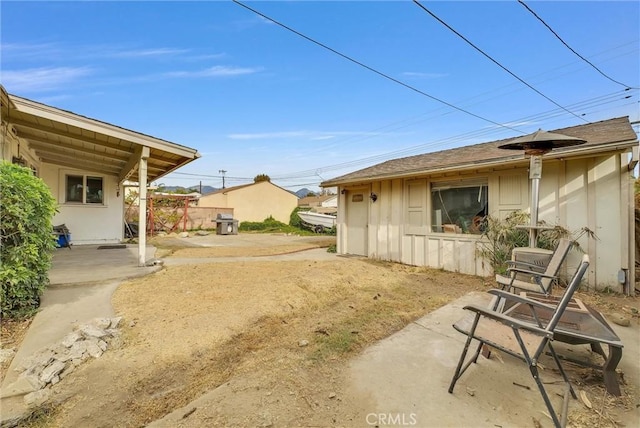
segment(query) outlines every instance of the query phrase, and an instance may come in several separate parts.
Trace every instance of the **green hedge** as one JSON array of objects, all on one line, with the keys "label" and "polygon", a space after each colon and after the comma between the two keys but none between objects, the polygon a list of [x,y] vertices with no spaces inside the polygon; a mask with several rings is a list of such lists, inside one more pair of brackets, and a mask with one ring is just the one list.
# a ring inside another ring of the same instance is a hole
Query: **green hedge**
[{"label": "green hedge", "polygon": [[1,286],[0,301],[0,309],[2,317],[19,317],[31,314],[38,308],[41,294],[48,283],[48,271],[51,265],[52,254],[55,247],[55,239],[52,233],[52,218],[56,211],[56,202],[49,189],[42,180],[34,176],[29,169],[2,161],[0,165],[0,282]]}]

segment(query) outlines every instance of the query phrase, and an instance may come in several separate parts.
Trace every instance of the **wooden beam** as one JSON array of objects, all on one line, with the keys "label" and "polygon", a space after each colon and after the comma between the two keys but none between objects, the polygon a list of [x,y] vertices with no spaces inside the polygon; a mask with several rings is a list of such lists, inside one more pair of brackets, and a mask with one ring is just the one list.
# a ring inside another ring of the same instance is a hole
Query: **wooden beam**
[{"label": "wooden beam", "polygon": [[138,146],[135,151],[130,157],[126,164],[123,166],[118,176],[118,181],[122,182],[128,179],[135,171],[135,169],[138,165],[142,154],[143,148],[142,146]]},{"label": "wooden beam", "polygon": [[52,150],[48,147],[57,148],[64,148],[75,152],[94,155],[119,161],[124,162],[128,161],[128,156],[93,150],[82,146],[60,143],[38,137],[28,134],[21,133],[21,137],[25,139],[29,142],[29,146],[33,148],[40,148],[47,151]]},{"label": "wooden beam", "polygon": [[17,127],[19,131],[19,136],[25,131],[22,129],[35,130],[60,137],[69,138],[78,141],[104,147],[131,154],[136,144],[126,140],[121,140],[127,143],[126,145],[114,144],[81,134],[74,133],[56,128],[52,126],[48,126],[38,123],[34,123],[20,119],[12,118],[10,123]]},{"label": "wooden beam", "polygon": [[119,169],[112,167],[108,167],[104,165],[101,167],[96,167],[84,168],[76,162],[46,157],[41,158],[42,162],[49,163],[74,169],[86,169],[108,175],[117,175]]},{"label": "wooden beam", "polygon": [[[95,138],[89,137],[84,135],[61,130],[56,128],[40,124],[36,124],[16,118],[12,118],[10,123],[17,127],[19,131],[19,137],[27,139],[31,139],[38,138],[41,142],[42,139],[27,131],[33,129],[42,132],[64,138],[68,138],[83,143],[92,144],[98,147],[110,149],[126,154],[127,158],[135,151],[135,147],[142,147],[136,144],[131,145],[131,142],[124,140],[132,147],[128,147],[121,145],[99,140]],[[172,159],[155,153],[150,159],[153,163],[166,165],[170,166],[180,162],[180,159]]]}]

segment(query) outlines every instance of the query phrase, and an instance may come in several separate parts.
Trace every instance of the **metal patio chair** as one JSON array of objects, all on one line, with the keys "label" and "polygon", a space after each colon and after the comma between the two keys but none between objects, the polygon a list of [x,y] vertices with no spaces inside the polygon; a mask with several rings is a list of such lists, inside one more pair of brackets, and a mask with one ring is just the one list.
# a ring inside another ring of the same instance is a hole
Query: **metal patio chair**
[{"label": "metal patio chair", "polygon": [[533,264],[520,261],[508,261],[508,267],[506,275],[496,275],[496,280],[501,286],[503,290],[514,291],[517,289],[542,293],[550,296],[553,285],[557,280],[559,270],[567,255],[572,245],[572,241],[563,237],[559,241],[547,266],[543,267]]},{"label": "metal patio chair", "polygon": [[[482,347],[486,345],[516,357],[526,363],[556,427],[563,427],[566,422],[569,394],[575,399],[576,395],[551,343],[556,339],[556,328],[589,265],[589,255],[584,255],[580,265],[557,305],[551,305],[502,290],[490,290],[489,293],[495,295],[494,300],[488,308],[469,304],[463,308],[474,313],[455,323],[453,328],[468,336],[448,391],[452,394],[456,383],[472,363],[477,363]],[[559,419],[539,375],[538,364],[539,359],[547,348],[550,352],[564,380],[566,387],[561,416]],[[527,307],[530,311],[535,322],[528,322],[517,319],[503,313],[498,302],[503,299]],[[479,342],[475,352],[469,361],[464,361],[473,339]],[[545,320],[536,313],[541,310],[551,311],[551,316]]]}]

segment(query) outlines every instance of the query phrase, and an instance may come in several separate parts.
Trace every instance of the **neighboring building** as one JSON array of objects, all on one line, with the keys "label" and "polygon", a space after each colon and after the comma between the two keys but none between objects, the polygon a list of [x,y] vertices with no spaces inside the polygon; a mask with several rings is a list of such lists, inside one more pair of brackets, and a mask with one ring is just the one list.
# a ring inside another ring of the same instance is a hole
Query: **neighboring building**
[{"label": "neighboring building", "polygon": [[334,195],[309,196],[299,199],[298,204],[299,208],[308,209],[315,212],[329,214],[333,214],[337,212],[338,200],[338,196],[334,194]]},{"label": "neighboring building", "polygon": [[298,206],[298,196],[268,181],[259,181],[259,182],[222,189],[201,196],[198,203],[199,207],[233,208],[234,218],[241,223],[245,221],[254,222],[261,222],[270,216],[283,223],[289,224],[291,212]]},{"label": "neighboring building", "polygon": [[[148,182],[157,180],[162,177],[199,157],[197,150],[176,144],[9,94],[0,86],[1,121],[0,132],[0,151],[2,159],[28,167],[47,184],[58,202],[58,211],[53,220],[54,224],[65,223],[70,230],[73,244],[119,243],[124,237],[124,184],[127,180],[138,183],[138,191],[144,198]],[[141,238],[139,249],[140,263],[144,264],[145,241]],[[146,217],[142,216],[140,222],[142,229]]]},{"label": "neighboring building", "polygon": [[[513,139],[508,139],[392,160],[323,182],[322,187],[338,186],[339,190],[337,245],[338,253],[363,255],[373,258],[485,276],[491,274],[489,266],[476,255],[481,236],[475,220],[485,214],[502,218],[515,210],[530,210],[528,169],[529,161],[522,153],[497,148]],[[600,289],[607,287],[630,293],[635,283],[634,258],[633,170],[638,160],[638,139],[627,118],[622,117],[589,124],[550,131],[587,140],[586,144],[556,150],[544,155],[539,202],[539,219],[574,231],[586,226],[597,234],[598,241],[584,237],[578,242],[589,253],[592,262],[588,274],[588,283]],[[580,261],[573,251],[568,260],[569,271]]]}]

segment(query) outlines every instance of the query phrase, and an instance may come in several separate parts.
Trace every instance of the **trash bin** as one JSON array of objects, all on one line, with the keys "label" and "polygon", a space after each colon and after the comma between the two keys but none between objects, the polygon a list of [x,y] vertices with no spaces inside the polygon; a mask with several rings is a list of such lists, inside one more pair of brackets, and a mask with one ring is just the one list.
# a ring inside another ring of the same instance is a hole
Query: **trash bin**
[{"label": "trash bin", "polygon": [[64,223],[60,225],[53,226],[53,235],[57,236],[56,241],[56,246],[59,248],[67,247],[67,248],[71,249],[71,234],[69,230]]},{"label": "trash bin", "polygon": [[225,214],[221,213],[217,215],[216,222],[216,235],[238,235],[238,220],[234,220],[231,214]]}]

